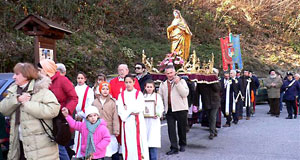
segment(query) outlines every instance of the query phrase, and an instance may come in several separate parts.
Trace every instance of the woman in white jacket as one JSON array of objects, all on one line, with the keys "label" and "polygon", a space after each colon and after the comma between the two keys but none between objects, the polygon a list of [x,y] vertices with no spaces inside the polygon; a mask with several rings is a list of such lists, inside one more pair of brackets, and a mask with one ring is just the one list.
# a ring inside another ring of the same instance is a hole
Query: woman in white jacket
[{"label": "woman in white jacket", "polygon": [[[85,116],[85,109],[87,106],[91,106],[94,100],[94,93],[92,89],[87,85],[86,84],[87,79],[86,74],[82,73],[84,72],[79,72],[77,75],[77,85],[75,88],[78,98],[78,105],[77,103],[76,109],[75,120],[80,121],[84,120]],[[81,136],[79,132],[77,131],[75,131],[74,144],[73,149],[75,153],[75,158],[81,158],[85,155],[82,156],[80,153],[81,149]]]},{"label": "woman in white jacket", "polygon": [[153,108],[155,112],[154,111],[154,116],[153,113],[148,113],[146,112],[151,112],[151,108],[146,108],[144,112],[145,120],[147,131],[147,136],[149,151],[150,160],[156,160],[158,159],[158,155],[157,148],[161,148],[161,123],[160,119],[162,116],[164,109],[164,108],[161,96],[157,93],[155,91],[155,85],[153,80],[147,80],[144,87],[145,88],[144,93],[144,97],[147,107],[147,102],[154,102],[154,105],[155,109]]}]

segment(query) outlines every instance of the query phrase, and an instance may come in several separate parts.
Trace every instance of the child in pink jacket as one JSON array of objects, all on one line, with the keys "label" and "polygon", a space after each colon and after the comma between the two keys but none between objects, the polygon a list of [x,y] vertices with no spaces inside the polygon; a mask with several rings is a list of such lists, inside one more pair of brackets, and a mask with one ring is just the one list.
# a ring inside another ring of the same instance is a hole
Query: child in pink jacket
[{"label": "child in pink jacket", "polygon": [[100,159],[104,157],[105,157],[106,149],[107,146],[110,142],[110,135],[109,131],[106,126],[106,122],[102,119],[99,118],[100,115],[98,109],[94,106],[88,106],[85,110],[86,120],[82,122],[76,121],[68,114],[68,109],[63,107],[62,112],[68,122],[70,127],[78,131],[82,134],[81,145],[81,155],[85,156],[86,159]]}]

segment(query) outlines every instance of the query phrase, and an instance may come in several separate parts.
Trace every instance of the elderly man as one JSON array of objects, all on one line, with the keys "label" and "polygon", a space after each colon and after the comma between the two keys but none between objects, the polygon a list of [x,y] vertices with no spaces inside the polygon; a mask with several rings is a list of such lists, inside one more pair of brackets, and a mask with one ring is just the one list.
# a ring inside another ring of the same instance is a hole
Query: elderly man
[{"label": "elderly man", "polygon": [[230,79],[229,79],[225,82],[226,81],[222,82],[221,80],[222,93],[221,91],[222,100],[221,103],[222,111],[224,115],[225,118],[226,116],[226,124],[222,126],[225,127],[230,127],[232,119],[233,119],[234,124],[237,124],[238,122],[237,112],[238,108],[237,107],[236,98],[240,97],[239,93],[240,91],[240,83],[238,79],[236,77],[236,72],[235,70],[231,70],[230,73]]},{"label": "elderly man", "polygon": [[144,86],[147,80],[152,79],[152,76],[148,73],[146,68],[144,64],[142,63],[136,63],[135,66],[136,77],[138,80],[141,90],[142,91],[144,91]]},{"label": "elderly man", "polygon": [[[116,77],[110,81],[111,89],[111,93],[112,97],[116,99],[117,100],[119,95],[122,91],[126,89],[125,83],[124,80],[125,77],[129,72],[128,66],[125,64],[120,64],[118,67],[118,77]],[[138,90],[140,90],[140,88],[137,78],[135,81],[134,88]],[[112,160],[119,160],[119,156],[118,153],[116,153],[112,155]],[[117,139],[120,144],[121,140],[121,133],[117,138]],[[121,124],[121,120],[119,118],[119,120]],[[121,125],[119,126],[121,127]],[[121,130],[121,128],[119,129]]]},{"label": "elderly man", "polygon": [[[253,92],[255,85],[254,81],[249,75],[249,70],[244,70],[243,74],[244,75],[240,77],[241,85],[241,92],[244,98],[244,105],[246,108],[246,120],[250,120],[250,114],[251,100],[251,92]],[[240,113],[239,118],[240,119],[242,119],[242,113]]]},{"label": "elderly man", "polygon": [[273,69],[269,71],[269,76],[265,81],[265,85],[267,88],[269,103],[270,107],[270,111],[269,111],[272,116],[274,116],[279,117],[280,113],[280,109],[279,105],[280,99],[280,89],[282,85],[282,81],[280,77],[276,75],[275,69],[274,71]]},{"label": "elderly man", "polygon": [[[125,85],[124,79],[125,77],[129,72],[128,66],[125,64],[120,64],[118,67],[118,77],[115,78],[110,81],[111,89],[111,94],[113,98],[118,99],[119,92],[120,94],[121,92],[121,91],[125,90],[126,86]],[[139,85],[138,80],[135,80],[135,84],[134,85],[135,89],[140,90],[140,86]]]},{"label": "elderly man", "polygon": [[56,66],[57,64],[57,71],[60,72],[60,75],[65,76],[66,74],[66,69],[65,65],[61,63],[57,63]]},{"label": "elderly man", "polygon": [[176,130],[176,120],[177,122],[177,127],[179,140],[179,144],[180,148],[179,151],[184,152],[186,144],[186,132],[187,120],[188,104],[187,97],[189,93],[189,89],[187,85],[186,81],[175,75],[175,69],[173,65],[168,65],[165,69],[165,73],[167,80],[161,83],[159,88],[159,92],[162,97],[164,104],[165,109],[168,128],[169,139],[171,143],[170,151],[166,153],[167,155],[178,154],[178,148]]}]

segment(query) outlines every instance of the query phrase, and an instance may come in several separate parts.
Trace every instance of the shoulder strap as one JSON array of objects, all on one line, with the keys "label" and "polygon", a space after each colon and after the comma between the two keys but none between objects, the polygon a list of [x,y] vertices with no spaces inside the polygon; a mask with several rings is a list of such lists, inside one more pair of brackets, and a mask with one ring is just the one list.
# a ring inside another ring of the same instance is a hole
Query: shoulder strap
[{"label": "shoulder strap", "polygon": [[294,80],[287,86],[290,87],[295,83],[295,80]]},{"label": "shoulder strap", "polygon": [[[43,129],[48,136],[50,138],[52,142],[55,141],[55,137],[50,135],[47,131],[46,128],[47,127],[49,129],[53,136],[54,134],[53,129],[51,129],[51,128],[43,119],[39,119],[43,128]],[[44,126],[45,124],[46,126],[46,127]]]},{"label": "shoulder strap", "polygon": [[137,100],[139,93],[139,91],[137,89],[136,93],[136,97],[135,97]]},{"label": "shoulder strap", "polygon": [[82,105],[81,111],[82,110],[84,113],[85,111],[85,106],[87,97],[88,89],[89,91],[89,86],[87,86],[85,91],[83,100]]},{"label": "shoulder strap", "polygon": [[[124,95],[124,91],[121,92],[121,96],[124,106],[125,104]],[[137,89],[135,97],[137,100],[139,93],[139,91]]]},{"label": "shoulder strap", "polygon": [[295,82],[295,80],[294,80],[286,87],[285,92],[289,90],[289,89]]}]

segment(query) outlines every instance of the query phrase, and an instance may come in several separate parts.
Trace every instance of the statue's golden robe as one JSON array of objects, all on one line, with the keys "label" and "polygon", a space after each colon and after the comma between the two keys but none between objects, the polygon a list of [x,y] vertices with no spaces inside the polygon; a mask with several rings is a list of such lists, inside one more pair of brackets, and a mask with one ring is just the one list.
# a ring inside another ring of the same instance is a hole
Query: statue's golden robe
[{"label": "statue's golden robe", "polygon": [[183,18],[179,18],[177,19],[175,18],[172,22],[172,23],[167,29],[167,34],[168,38],[171,42],[172,43],[171,48],[171,53],[175,51],[180,54],[181,57],[186,61],[188,60],[189,56],[190,49],[191,39],[192,34],[188,26],[185,22]]}]

